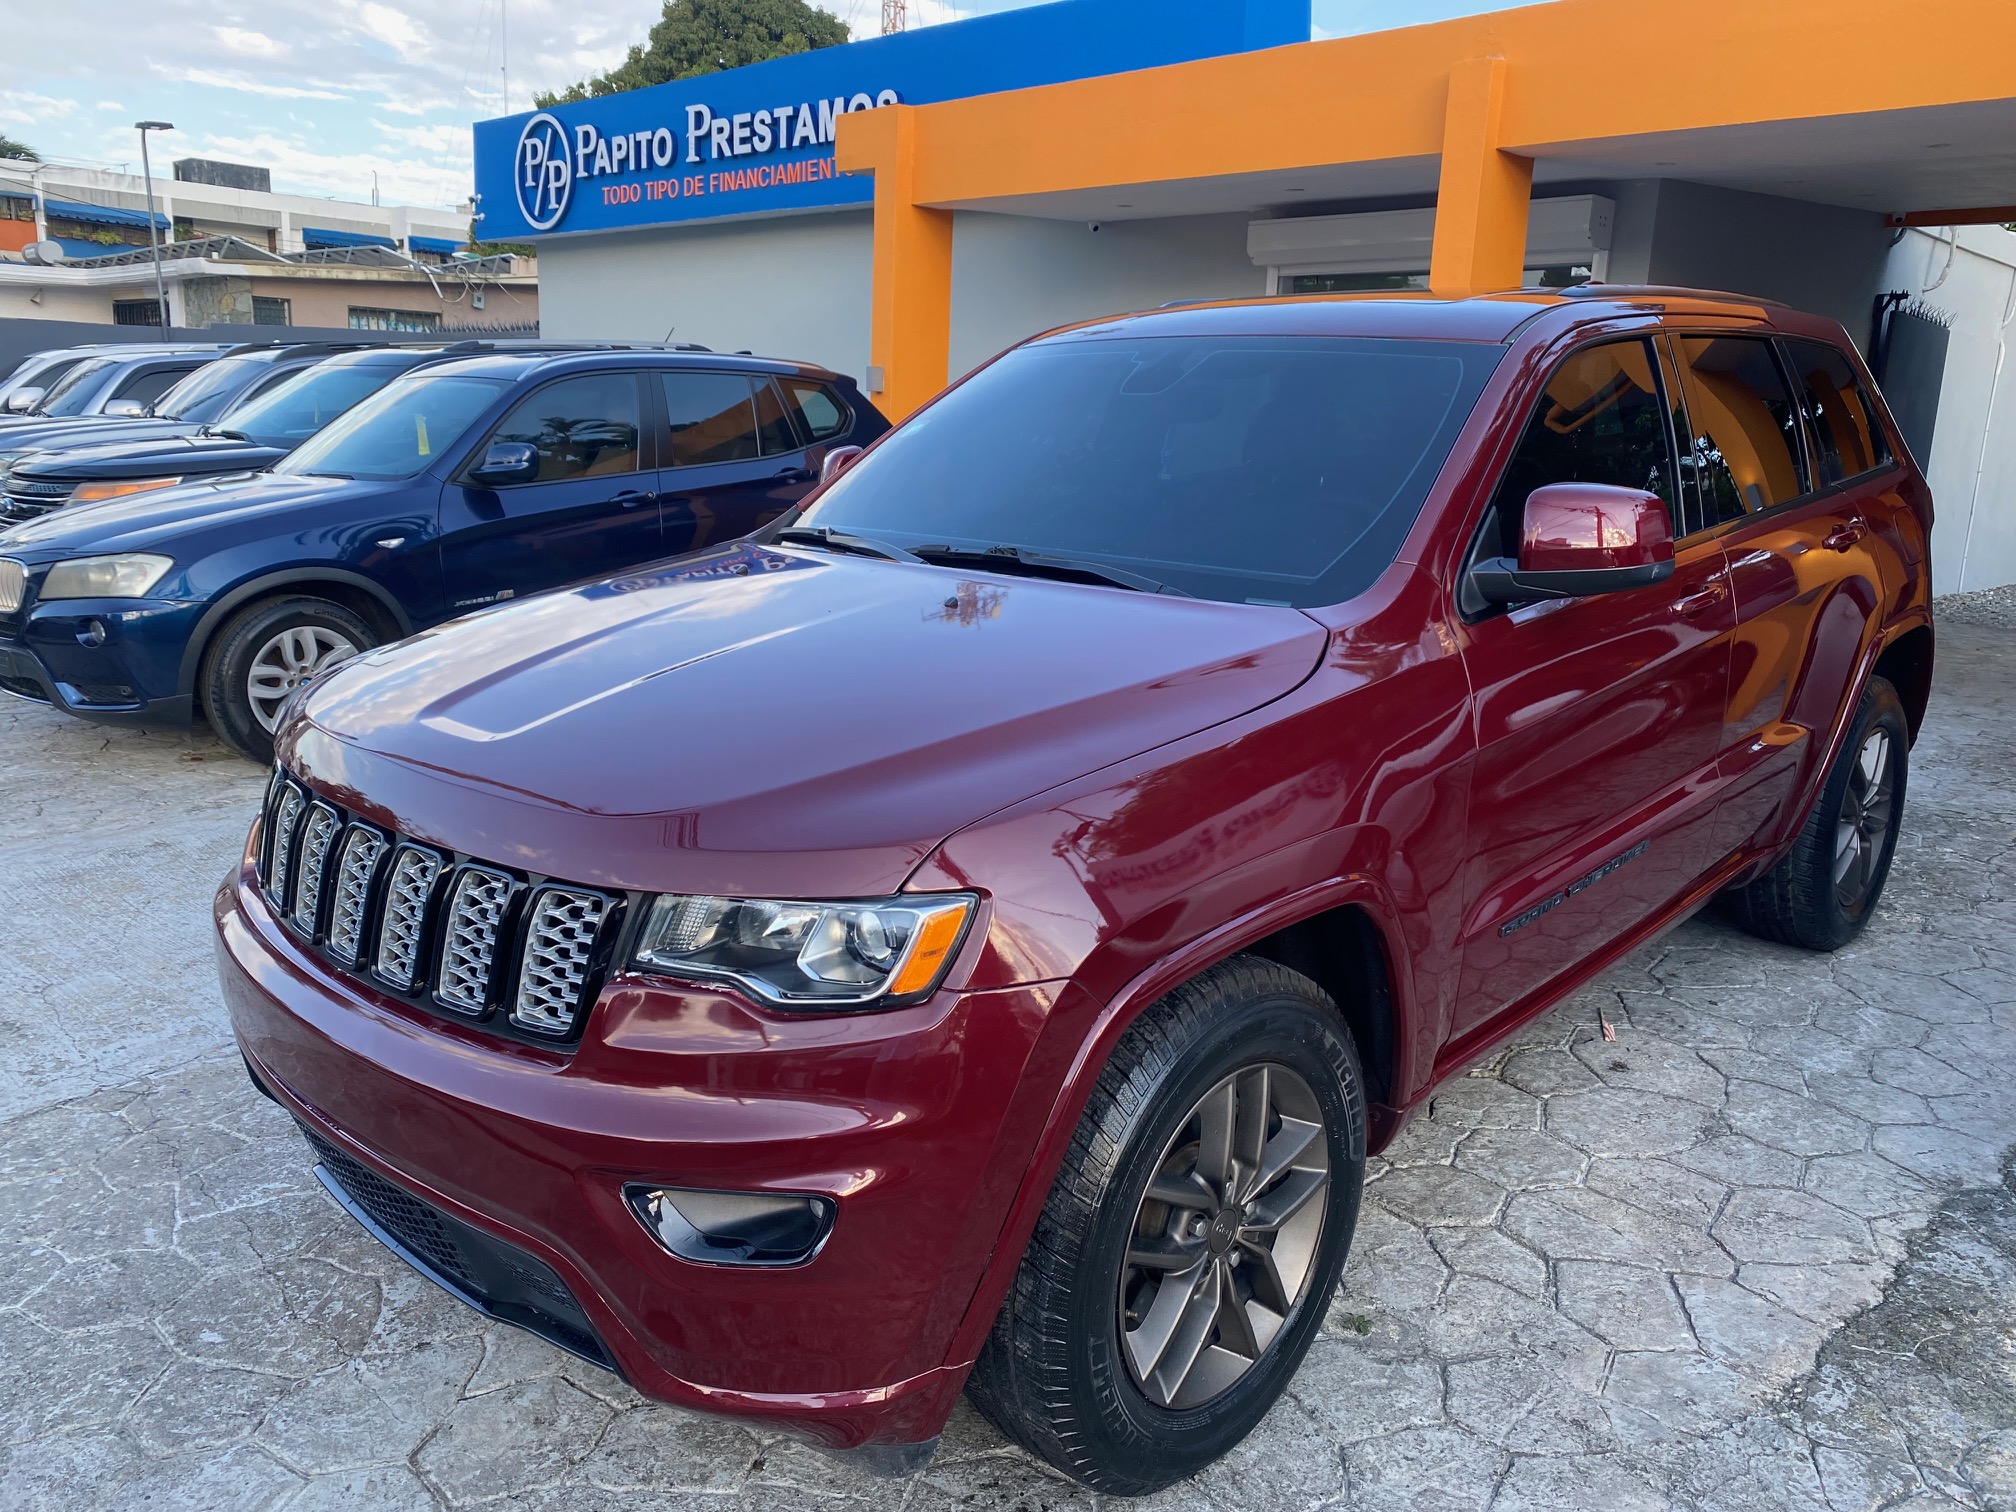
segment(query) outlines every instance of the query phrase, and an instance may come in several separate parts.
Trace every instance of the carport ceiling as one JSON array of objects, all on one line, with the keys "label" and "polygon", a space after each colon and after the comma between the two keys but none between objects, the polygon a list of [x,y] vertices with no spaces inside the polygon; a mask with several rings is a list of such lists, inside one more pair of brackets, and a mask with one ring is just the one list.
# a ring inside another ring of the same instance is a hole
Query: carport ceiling
[{"label": "carport ceiling", "polygon": [[[1882,213],[1908,213],[2016,205],[2016,99],[1533,145],[1536,185],[1611,179],[1676,179]],[[1047,218],[1092,221],[1289,210],[1300,204],[1422,196],[1433,198],[1440,160],[1423,156],[1257,173],[1123,185],[945,203],[944,207]]]}]

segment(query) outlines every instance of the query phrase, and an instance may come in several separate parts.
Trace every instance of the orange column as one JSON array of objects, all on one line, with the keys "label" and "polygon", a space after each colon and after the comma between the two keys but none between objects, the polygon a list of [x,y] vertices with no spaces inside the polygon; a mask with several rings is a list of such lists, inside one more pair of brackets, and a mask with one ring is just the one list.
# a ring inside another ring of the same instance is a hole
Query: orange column
[{"label": "orange column", "polygon": [[1472,58],[1455,65],[1449,79],[1429,283],[1434,291],[1453,295],[1517,287],[1523,278],[1533,167],[1532,160],[1499,149],[1506,84],[1506,63],[1502,57]]},{"label": "orange column", "polygon": [[892,105],[844,116],[836,144],[837,165],[845,172],[871,171],[875,175],[870,370],[865,384],[878,406],[893,420],[902,419],[932,397],[948,381],[953,223],[951,212],[926,208],[915,203],[919,128],[915,107]]}]

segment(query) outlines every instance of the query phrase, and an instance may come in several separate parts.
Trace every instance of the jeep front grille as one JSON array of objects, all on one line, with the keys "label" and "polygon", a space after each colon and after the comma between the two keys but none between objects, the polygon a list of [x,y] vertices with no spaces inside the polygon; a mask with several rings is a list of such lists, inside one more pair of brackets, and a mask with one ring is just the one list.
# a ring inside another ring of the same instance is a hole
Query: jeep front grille
[{"label": "jeep front grille", "polygon": [[483,868],[467,867],[457,875],[447,906],[436,995],[444,1005],[464,1013],[479,1014],[487,1007],[499,936],[507,909],[517,889],[512,877]]},{"label": "jeep front grille", "polygon": [[517,987],[511,1010],[512,1021],[537,1032],[560,1035],[569,1031],[593,962],[596,944],[610,901],[600,894],[550,886],[537,893],[531,906]]},{"label": "jeep front grille", "polygon": [[259,863],[260,881],[277,912],[337,966],[420,1008],[447,1013],[498,1032],[549,1041],[572,1039],[600,986],[624,912],[620,895],[495,866],[383,831],[309,792],[285,773],[277,771],[265,804],[266,822]]},{"label": "jeep front grille", "polygon": [[433,886],[441,871],[441,859],[435,852],[406,845],[399,850],[393,862],[382,919],[376,964],[378,973],[402,991],[417,986],[421,944]]},{"label": "jeep front grille", "polygon": [[363,824],[350,825],[337,864],[326,942],[331,955],[346,966],[354,966],[360,960],[371,885],[389,844],[379,832]]},{"label": "jeep front grille", "polygon": [[331,846],[341,826],[340,818],[334,809],[325,803],[317,801],[309,805],[296,848],[296,878],[291,914],[296,927],[311,936],[319,923],[322,892]]},{"label": "jeep front grille", "polygon": [[307,801],[301,789],[288,782],[281,788],[273,812],[266,883],[268,893],[277,908],[283,911],[288,907],[288,882],[292,872],[298,821]]}]

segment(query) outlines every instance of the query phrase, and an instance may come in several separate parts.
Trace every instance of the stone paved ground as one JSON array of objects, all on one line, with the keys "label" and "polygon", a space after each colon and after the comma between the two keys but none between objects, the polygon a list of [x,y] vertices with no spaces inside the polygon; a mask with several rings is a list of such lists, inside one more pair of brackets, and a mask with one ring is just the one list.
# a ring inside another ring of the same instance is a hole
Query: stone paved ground
[{"label": "stone paved ground", "polygon": [[[2016,1168],[2003,1164],[2016,1128],[2016,641],[1989,613],[1954,617],[1915,770],[1903,846],[1883,910],[1860,944],[1829,960],[1763,946],[1703,919],[1638,955],[1442,1094],[1377,1166],[1345,1285],[1291,1394],[1248,1443],[1204,1475],[1144,1505],[1155,1508],[1636,1509],[2016,1509]],[[1073,1509],[1096,1502],[1021,1456],[963,1409],[931,1468],[905,1483],[872,1482],[788,1442],[644,1403],[611,1378],[460,1307],[391,1259],[321,1195],[291,1127],[249,1089],[229,1049],[209,963],[204,902],[240,841],[262,778],[209,740],[102,732],[17,705],[0,713],[0,984],[6,1059],[0,1089],[0,1505],[9,1508],[698,1508]]]}]

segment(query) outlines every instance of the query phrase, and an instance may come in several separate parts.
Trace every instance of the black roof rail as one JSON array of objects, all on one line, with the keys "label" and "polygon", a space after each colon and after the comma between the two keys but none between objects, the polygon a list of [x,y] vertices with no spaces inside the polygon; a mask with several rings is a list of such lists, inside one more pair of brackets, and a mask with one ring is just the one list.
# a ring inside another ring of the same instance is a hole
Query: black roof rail
[{"label": "black roof rail", "polygon": [[387,345],[381,341],[360,339],[352,341],[330,340],[307,340],[291,341],[284,338],[275,338],[262,341],[243,342],[229,347],[220,355],[227,357],[267,351],[314,352],[318,351],[328,355],[360,350],[372,349]]},{"label": "black roof rail", "polygon": [[506,337],[502,338],[467,338],[450,343],[443,348],[444,353],[469,354],[492,353],[561,354],[573,352],[622,351],[663,352],[711,352],[710,348],[694,343],[676,343]]}]

